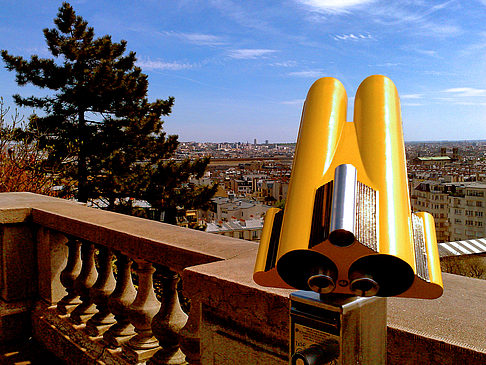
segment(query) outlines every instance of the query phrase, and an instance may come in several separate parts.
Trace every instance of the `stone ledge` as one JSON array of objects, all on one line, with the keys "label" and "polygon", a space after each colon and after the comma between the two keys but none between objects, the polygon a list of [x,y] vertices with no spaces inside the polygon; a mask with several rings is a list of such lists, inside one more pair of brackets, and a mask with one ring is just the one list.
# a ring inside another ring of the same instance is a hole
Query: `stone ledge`
[{"label": "stone ledge", "polygon": [[467,347],[458,346],[431,338],[418,335],[405,331],[394,328],[388,327],[387,336],[387,365],[405,365],[428,364],[453,365],[460,364],[486,364],[486,353],[471,350]]},{"label": "stone ledge", "polygon": [[[486,281],[443,273],[445,293],[439,300],[426,300],[399,298],[388,298],[388,363],[393,364],[421,364],[486,363],[486,328],[483,318],[486,295]],[[252,277],[255,253],[249,253],[235,259],[188,268],[183,272],[184,294],[199,302],[207,313],[212,311],[220,317],[226,318],[237,323],[235,327],[250,328],[260,333],[261,338],[274,338],[275,344],[288,343],[288,311],[290,290],[283,290],[261,287],[253,282]],[[259,345],[275,353],[274,346],[267,347],[264,341],[259,341]],[[214,334],[213,342],[220,335]],[[209,336],[206,324],[205,335]],[[225,331],[231,333],[232,327]],[[409,354],[405,359],[403,354]],[[284,354],[282,349],[280,355]]]},{"label": "stone ledge", "polygon": [[30,211],[30,216],[21,219],[32,219],[32,222],[57,231],[122,251],[133,258],[137,258],[168,266],[175,271],[180,272],[186,267],[234,258],[242,253],[252,251],[258,246],[256,243],[175,226],[163,223],[93,208],[89,208],[75,202],[29,193],[0,193],[0,223],[14,223],[18,221],[20,212],[25,215]]},{"label": "stone ledge", "polygon": [[0,208],[0,224],[14,224],[26,222],[31,218],[32,209],[28,208]]}]

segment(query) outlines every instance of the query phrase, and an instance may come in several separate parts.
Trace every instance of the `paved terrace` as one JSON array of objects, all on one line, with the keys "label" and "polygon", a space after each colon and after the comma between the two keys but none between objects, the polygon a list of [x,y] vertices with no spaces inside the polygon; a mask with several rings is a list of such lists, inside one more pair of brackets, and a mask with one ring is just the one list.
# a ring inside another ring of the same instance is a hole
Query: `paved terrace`
[{"label": "paved terrace", "polygon": [[[288,364],[288,291],[259,287],[251,279],[257,247],[254,243],[90,208],[68,201],[27,193],[1,193],[0,198],[0,343],[31,335],[59,358],[71,364],[134,364],[147,362],[151,364],[248,364]],[[484,314],[486,298],[486,281],[444,274],[445,291],[442,297],[435,301],[395,298],[388,299],[388,364],[486,364],[486,322]],[[184,296],[190,299],[190,311],[187,315],[181,310],[176,288],[181,277]],[[154,277],[156,286],[162,287],[162,294],[154,293]],[[115,276],[112,262],[117,257]]]}]

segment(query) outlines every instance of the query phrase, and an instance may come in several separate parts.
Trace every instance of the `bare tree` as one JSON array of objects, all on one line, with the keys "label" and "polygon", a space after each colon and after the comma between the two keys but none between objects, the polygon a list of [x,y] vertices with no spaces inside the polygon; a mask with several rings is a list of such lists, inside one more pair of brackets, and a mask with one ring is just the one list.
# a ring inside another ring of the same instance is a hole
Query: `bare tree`
[{"label": "bare tree", "polygon": [[43,152],[37,147],[37,138],[31,134],[24,133],[24,118],[20,116],[17,110],[11,112],[10,108],[5,106],[3,98],[0,98],[0,192],[32,192],[49,195],[56,195],[52,188],[54,183],[52,176],[43,166]]}]

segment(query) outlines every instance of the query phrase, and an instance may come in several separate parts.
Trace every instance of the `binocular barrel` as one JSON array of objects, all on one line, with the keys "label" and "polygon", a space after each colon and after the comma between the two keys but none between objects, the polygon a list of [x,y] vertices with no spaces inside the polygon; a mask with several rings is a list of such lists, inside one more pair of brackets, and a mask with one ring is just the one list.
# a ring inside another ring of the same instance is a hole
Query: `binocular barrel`
[{"label": "binocular barrel", "polygon": [[410,207],[399,97],[394,84],[387,77],[376,75],[368,78],[359,86],[355,99],[354,122],[346,122],[347,97],[343,86],[338,80],[331,78],[318,79],[312,86],[305,101],[293,165],[289,189],[284,210],[271,209],[267,212],[253,279],[260,285],[314,291],[321,294],[335,293],[365,296],[402,296],[424,298],[436,298],[442,294],[442,281],[433,218],[427,213],[412,213]]},{"label": "binocular barrel", "polygon": [[350,164],[341,164],[335,170],[335,174],[332,199],[330,228],[329,241],[333,244],[337,246],[343,247],[351,245],[355,240],[356,206],[357,180],[357,171],[355,167]]}]

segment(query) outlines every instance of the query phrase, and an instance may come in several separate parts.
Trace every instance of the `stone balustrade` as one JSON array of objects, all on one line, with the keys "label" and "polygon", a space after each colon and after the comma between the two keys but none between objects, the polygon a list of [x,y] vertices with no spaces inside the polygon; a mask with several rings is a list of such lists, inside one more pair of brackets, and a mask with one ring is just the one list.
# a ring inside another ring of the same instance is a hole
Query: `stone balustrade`
[{"label": "stone balustrade", "polygon": [[[288,360],[288,290],[271,289],[258,286],[251,279],[257,247],[255,243],[173,226],[162,223],[89,208],[73,202],[26,193],[1,193],[0,201],[0,341],[22,335],[22,324],[32,323],[32,328],[23,328],[23,334],[30,333],[57,356],[73,364],[109,363],[114,364],[286,364]],[[435,301],[392,298],[388,301],[388,363],[394,364],[441,363],[486,363],[486,325],[483,314],[486,297],[486,281],[445,274],[445,296]],[[183,278],[183,295],[191,301],[189,314],[182,311],[177,283]]]}]

